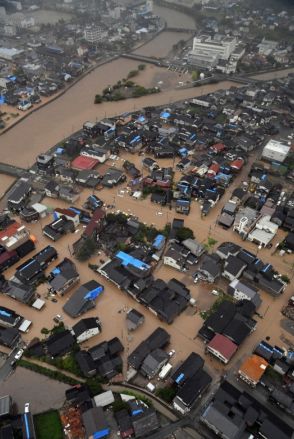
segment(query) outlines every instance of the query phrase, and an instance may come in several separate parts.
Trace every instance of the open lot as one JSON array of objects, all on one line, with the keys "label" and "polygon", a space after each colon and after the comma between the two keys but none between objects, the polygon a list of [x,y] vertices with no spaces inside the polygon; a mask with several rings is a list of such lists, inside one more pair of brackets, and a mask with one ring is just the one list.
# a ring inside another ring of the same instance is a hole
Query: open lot
[{"label": "open lot", "polygon": [[5,395],[9,394],[16,405],[19,412],[23,412],[25,403],[30,402],[30,409],[33,414],[41,413],[50,409],[58,409],[63,405],[65,392],[70,386],[48,378],[44,376],[26,369],[21,368],[17,368],[14,373],[8,379],[1,383],[1,394]]}]

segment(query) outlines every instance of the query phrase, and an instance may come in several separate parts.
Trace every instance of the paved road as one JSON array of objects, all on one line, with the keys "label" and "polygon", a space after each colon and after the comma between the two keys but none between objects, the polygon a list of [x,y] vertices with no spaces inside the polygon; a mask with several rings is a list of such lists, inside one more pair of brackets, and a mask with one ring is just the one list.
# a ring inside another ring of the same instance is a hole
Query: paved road
[{"label": "paved road", "polygon": [[12,372],[13,372],[14,368],[11,364],[12,361],[19,348],[17,347],[16,347],[9,353],[6,352],[8,355],[5,361],[0,369],[0,382],[3,381],[9,377]]}]

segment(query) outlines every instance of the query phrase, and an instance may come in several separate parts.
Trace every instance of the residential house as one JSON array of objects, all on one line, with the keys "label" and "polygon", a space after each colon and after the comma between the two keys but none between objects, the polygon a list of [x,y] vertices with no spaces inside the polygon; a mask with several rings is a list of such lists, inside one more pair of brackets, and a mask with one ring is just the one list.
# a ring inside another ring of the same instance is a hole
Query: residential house
[{"label": "residential house", "polygon": [[253,287],[252,287],[245,282],[243,281],[239,281],[238,279],[234,279],[229,285],[227,290],[228,294],[232,295],[235,299],[239,301],[242,300],[247,300],[252,301],[256,309],[261,305],[262,301],[259,294],[257,289]]},{"label": "residential house", "polygon": [[293,429],[273,411],[269,410],[268,406],[265,407],[262,402],[257,401],[252,395],[244,391],[239,390],[228,382],[223,381],[213,398],[201,415],[200,421],[203,423],[217,435],[226,439],[235,439],[239,437],[250,437],[253,428],[260,437],[271,439],[279,438],[280,439],[293,439]]},{"label": "residential house", "polygon": [[79,287],[71,296],[68,300],[63,307],[64,312],[70,316],[70,317],[75,318],[83,314],[89,310],[95,307],[95,302],[98,297],[104,290],[104,286],[103,286],[94,280],[90,280]]},{"label": "residential house", "polygon": [[204,362],[202,358],[196,353],[192,352],[177,369],[172,375],[171,377],[171,381],[178,386],[182,386],[186,383],[188,383],[191,378],[203,368]]},{"label": "residential house", "polygon": [[50,286],[50,290],[62,296],[68,292],[72,287],[78,283],[80,278],[75,265],[69,258],[63,258],[65,259],[61,262],[52,270],[47,279]]},{"label": "residential house", "polygon": [[135,330],[144,323],[145,319],[144,315],[135,309],[131,309],[127,312],[126,316],[127,324],[128,331],[133,331]]},{"label": "residential house", "polygon": [[88,439],[100,438],[102,439],[108,437],[110,434],[110,429],[103,410],[101,407],[92,407],[82,413],[82,418],[83,424],[85,428],[85,438]]},{"label": "residential house", "polygon": [[247,266],[248,265],[238,258],[238,257],[230,255],[227,259],[225,263],[224,268],[222,275],[222,276],[231,281],[240,277]]},{"label": "residential house", "polygon": [[239,369],[238,374],[241,379],[246,382],[249,386],[254,387],[257,385],[265,372],[267,368],[269,363],[263,358],[254,354],[244,360]]},{"label": "residential house", "polygon": [[75,339],[70,330],[65,330],[64,331],[56,333],[48,337],[45,342],[48,354],[52,357],[63,356],[67,353],[71,351],[75,343]]},{"label": "residential house", "polygon": [[17,345],[21,338],[18,330],[15,328],[9,327],[11,328],[0,326],[0,344],[9,348],[13,348]]},{"label": "residential house", "polygon": [[211,377],[208,373],[203,370],[200,370],[189,379],[177,393],[176,397],[173,400],[173,405],[174,409],[178,411],[183,415],[187,414],[198,400],[202,397],[204,393],[207,389],[212,381]]},{"label": "residential house", "polygon": [[237,350],[238,346],[233,342],[223,335],[221,334],[216,334],[212,339],[206,346],[206,350],[225,364],[227,364],[231,359]]},{"label": "residential house", "polygon": [[93,317],[82,319],[72,327],[72,332],[74,336],[75,336],[78,343],[81,343],[97,335],[101,332],[101,323],[99,319],[94,317]]},{"label": "residential house", "polygon": [[138,414],[132,416],[132,421],[135,437],[138,438],[145,437],[160,428],[160,424],[155,410],[151,408],[148,408],[144,410],[140,410]]},{"label": "residential house", "polygon": [[211,255],[207,254],[203,258],[198,269],[195,273],[194,275],[195,283],[199,279],[203,280],[210,283],[213,283],[220,277],[222,270],[220,262],[218,255],[212,254]]},{"label": "residential house", "polygon": [[168,345],[170,340],[170,336],[164,329],[159,327],[148,337],[138,345],[132,353],[128,357],[128,364],[136,370],[139,370],[144,360],[150,353],[156,349],[163,349]]},{"label": "residential house", "polygon": [[161,369],[164,365],[168,362],[169,356],[166,352],[159,348],[157,348],[148,354],[143,361],[143,362],[140,369],[140,373],[144,376],[145,376],[149,379],[152,379]]}]

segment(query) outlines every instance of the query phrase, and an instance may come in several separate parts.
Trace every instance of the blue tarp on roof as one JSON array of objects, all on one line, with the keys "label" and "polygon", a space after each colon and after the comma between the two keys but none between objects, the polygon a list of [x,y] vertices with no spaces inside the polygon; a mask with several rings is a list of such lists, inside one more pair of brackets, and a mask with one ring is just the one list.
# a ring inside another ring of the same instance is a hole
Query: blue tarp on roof
[{"label": "blue tarp on roof", "polygon": [[138,268],[142,270],[147,270],[151,267],[149,265],[138,259],[124,252],[120,251],[116,254],[116,257],[120,259],[122,261],[122,265],[125,266],[131,265],[136,268]]},{"label": "blue tarp on roof", "polygon": [[143,411],[142,409],[136,409],[138,410],[133,410],[132,412],[132,416],[135,416],[144,412]]},{"label": "blue tarp on roof", "polygon": [[57,267],[53,269],[51,273],[54,275],[56,275],[60,274],[61,270]]},{"label": "blue tarp on roof", "polygon": [[94,300],[100,295],[101,295],[104,290],[104,288],[101,284],[100,286],[96,288],[91,291],[88,292],[84,297],[84,299],[89,300]]},{"label": "blue tarp on roof", "polygon": [[135,137],[128,143],[132,144],[140,141],[141,139],[141,138],[139,135]]},{"label": "blue tarp on roof", "polygon": [[182,381],[184,377],[184,373],[182,373],[177,377],[176,382],[178,384]]},{"label": "blue tarp on roof", "polygon": [[164,111],[160,114],[160,118],[165,119],[167,119],[172,115],[168,112]]},{"label": "blue tarp on roof", "polygon": [[98,439],[108,436],[110,434],[110,430],[111,429],[107,428],[105,429],[104,429],[100,431],[94,433],[93,435],[93,439]]},{"label": "blue tarp on roof", "polygon": [[157,235],[152,245],[154,248],[159,249],[163,243],[165,239],[165,237],[164,236],[159,234],[160,235]]},{"label": "blue tarp on roof", "polygon": [[7,317],[11,317],[11,313],[9,313],[3,310],[0,310],[0,315]]}]

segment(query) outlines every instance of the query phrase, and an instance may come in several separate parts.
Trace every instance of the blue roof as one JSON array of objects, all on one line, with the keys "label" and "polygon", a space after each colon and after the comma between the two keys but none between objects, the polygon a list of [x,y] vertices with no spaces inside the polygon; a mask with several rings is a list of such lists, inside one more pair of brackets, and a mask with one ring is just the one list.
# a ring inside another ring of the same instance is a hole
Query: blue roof
[{"label": "blue roof", "polygon": [[165,237],[164,236],[159,234],[160,235],[157,235],[152,245],[153,247],[157,249],[160,248],[163,243],[165,239]]},{"label": "blue roof", "polygon": [[165,112],[165,111],[161,113],[160,116],[161,118],[166,119],[170,117],[172,115],[168,112]]},{"label": "blue roof", "polygon": [[122,265],[125,266],[131,265],[142,270],[147,270],[151,267],[149,265],[138,259],[124,252],[120,251],[116,254],[116,257],[120,259],[122,261]]}]

